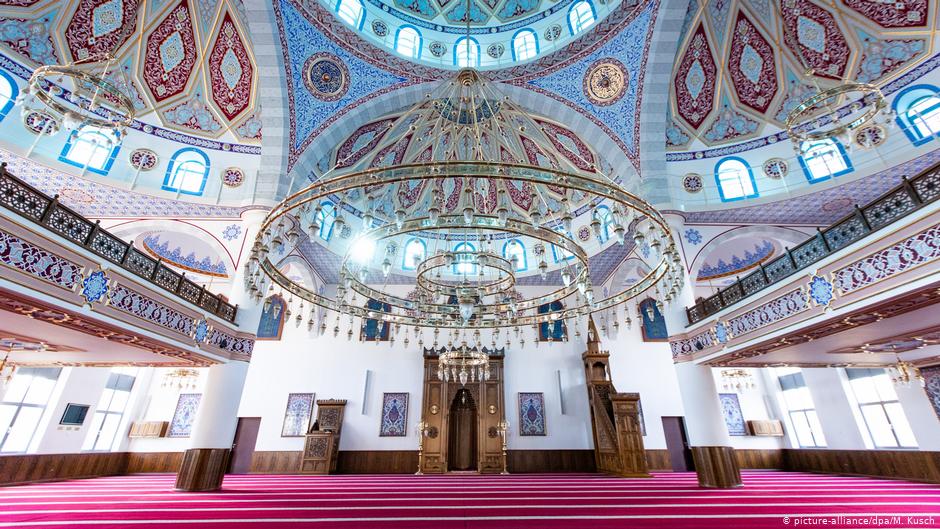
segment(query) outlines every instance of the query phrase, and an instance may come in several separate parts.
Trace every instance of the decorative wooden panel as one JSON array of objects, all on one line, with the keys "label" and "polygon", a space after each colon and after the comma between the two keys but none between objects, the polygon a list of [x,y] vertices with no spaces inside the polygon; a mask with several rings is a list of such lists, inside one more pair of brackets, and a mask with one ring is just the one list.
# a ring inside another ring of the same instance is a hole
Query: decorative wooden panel
[{"label": "decorative wooden panel", "polygon": [[156,452],[140,453],[132,452],[127,454],[127,473],[178,473],[183,459],[183,452]]},{"label": "decorative wooden panel", "polygon": [[119,475],[125,473],[126,461],[126,453],[82,453],[80,454],[41,454],[0,456],[0,485],[5,485],[44,481]]},{"label": "decorative wooden panel", "polygon": [[158,438],[165,437],[169,424],[167,421],[147,421],[145,422],[136,422],[132,423],[128,434],[128,438]]},{"label": "decorative wooden panel", "polygon": [[570,449],[568,450],[508,450],[508,467],[510,473],[543,473],[566,472],[597,472],[593,450],[580,450]]},{"label": "decorative wooden panel", "polygon": [[752,436],[765,436],[782,437],[784,433],[783,427],[781,421],[777,420],[749,420],[747,422],[748,430]]},{"label": "decorative wooden panel", "polygon": [[319,430],[310,432],[306,435],[304,449],[299,469],[301,473],[327,474],[336,472],[339,449],[339,445],[343,422],[346,400],[330,400],[317,400],[318,410],[317,422]]},{"label": "decorative wooden panel", "polygon": [[872,476],[877,477],[894,478],[933,483],[940,483],[940,452],[896,450],[845,450],[823,449],[783,449],[783,464],[787,470]]}]

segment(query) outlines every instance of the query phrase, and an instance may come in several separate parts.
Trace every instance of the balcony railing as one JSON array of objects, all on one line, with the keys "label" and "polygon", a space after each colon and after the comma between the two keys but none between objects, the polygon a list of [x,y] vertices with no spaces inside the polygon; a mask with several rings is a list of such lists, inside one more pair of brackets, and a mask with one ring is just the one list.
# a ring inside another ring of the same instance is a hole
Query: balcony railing
[{"label": "balcony railing", "polygon": [[697,300],[695,305],[686,309],[689,325],[695,324],[751,295],[800,271],[856,241],[902,218],[940,198],[940,163],[909,180],[905,176],[899,185],[863,207],[855,206],[854,212],[826,228],[818,230],[817,234],[791,249],[787,248],[783,255],[763,265],[711,296]]},{"label": "balcony railing", "polygon": [[57,197],[50,197],[9,173],[5,162],[0,167],[0,205],[54,232],[101,257],[224,320],[234,324],[238,307],[231,304],[163,264],[161,260],[155,259],[139,251],[130,244],[118,238],[101,228],[98,221],[93,222],[59,203]]}]

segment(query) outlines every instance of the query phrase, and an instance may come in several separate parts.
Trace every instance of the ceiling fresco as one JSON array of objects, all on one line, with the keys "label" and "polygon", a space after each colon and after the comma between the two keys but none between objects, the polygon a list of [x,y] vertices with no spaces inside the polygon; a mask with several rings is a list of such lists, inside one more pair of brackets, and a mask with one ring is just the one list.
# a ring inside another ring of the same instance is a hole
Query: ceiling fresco
[{"label": "ceiling fresco", "polygon": [[[782,130],[788,112],[819,87],[826,88],[845,80],[883,84],[903,74],[930,57],[937,23],[936,3],[925,0],[886,2],[879,0],[690,0],[684,21],[670,85],[670,103],[665,139],[668,149],[678,151],[702,144],[708,147],[740,142]],[[803,75],[808,67],[815,71],[811,78]]]},{"label": "ceiling fresco", "polygon": [[[28,67],[90,59],[112,54],[115,60],[105,77],[128,94],[136,107],[138,119],[150,124],[205,138],[218,138],[230,132],[238,142],[259,143],[261,138],[261,120],[257,100],[258,74],[247,29],[242,0],[179,0],[175,1],[101,0],[0,1],[0,51]],[[100,74],[104,63],[94,62],[87,66]]]}]

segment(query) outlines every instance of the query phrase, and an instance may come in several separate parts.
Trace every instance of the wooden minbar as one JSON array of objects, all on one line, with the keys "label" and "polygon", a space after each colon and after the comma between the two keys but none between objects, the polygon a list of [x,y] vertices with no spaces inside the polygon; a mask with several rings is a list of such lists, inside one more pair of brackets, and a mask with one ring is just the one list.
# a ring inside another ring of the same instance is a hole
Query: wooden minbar
[{"label": "wooden minbar", "polygon": [[609,360],[609,352],[600,350],[599,335],[592,319],[589,322],[587,351],[582,355],[585,369],[594,438],[596,467],[598,471],[629,477],[649,477],[639,417],[639,393],[617,393],[610,379]]},{"label": "wooden minbar", "polygon": [[306,434],[300,472],[310,474],[330,474],[336,471],[344,412],[347,400],[317,400],[318,412],[314,428]]}]

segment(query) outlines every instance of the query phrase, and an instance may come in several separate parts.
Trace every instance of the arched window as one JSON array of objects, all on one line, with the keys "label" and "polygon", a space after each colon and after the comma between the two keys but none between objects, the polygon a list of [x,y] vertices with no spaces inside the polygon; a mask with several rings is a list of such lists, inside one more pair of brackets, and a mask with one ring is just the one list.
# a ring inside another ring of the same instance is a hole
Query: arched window
[{"label": "arched window", "polygon": [[504,244],[502,252],[504,258],[511,261],[515,256],[516,260],[516,271],[523,271],[527,270],[527,264],[525,248],[521,241],[517,239],[512,239]]},{"label": "arched window", "polygon": [[[390,336],[390,322],[380,319],[363,318],[362,323],[360,340],[365,341],[388,341]],[[390,304],[381,302],[373,299],[368,299],[366,307],[368,311],[375,313],[383,312],[388,313],[392,312]]]},{"label": "arched window", "polygon": [[[573,258],[573,254],[568,251],[553,244],[551,246],[554,262],[556,263]],[[563,226],[559,226],[555,228],[555,232],[556,231],[567,237],[568,235],[565,231]]]},{"label": "arched window", "polygon": [[813,142],[804,142],[801,146],[802,154],[799,159],[807,179],[811,184],[822,181],[851,172],[853,169],[841,144],[830,139]]},{"label": "arched window", "polygon": [[0,120],[4,119],[12,108],[19,93],[18,88],[14,80],[7,72],[0,70]]},{"label": "arched window", "polygon": [[320,227],[319,232],[319,237],[325,241],[329,241],[332,237],[336,213],[334,204],[328,201],[326,201],[321,204],[321,208],[317,215],[317,220]]},{"label": "arched window", "polygon": [[[463,253],[455,255],[453,268],[454,274],[463,275],[471,275],[477,273],[476,257],[474,253]],[[454,252],[476,252],[475,247],[469,243],[460,243],[454,247]]]},{"label": "arched window", "polygon": [[423,240],[416,238],[411,238],[404,247],[402,268],[406,270],[415,270],[418,264],[426,258],[426,245]]},{"label": "arched window", "polygon": [[195,195],[201,195],[205,189],[210,167],[209,159],[202,151],[192,148],[185,148],[176,152],[170,161],[162,188],[171,191],[177,191],[182,194]]},{"label": "arched window", "polygon": [[[564,320],[560,318],[551,322],[539,322],[539,337],[541,341],[562,341],[567,339],[566,330],[566,326]],[[543,314],[560,311],[565,309],[561,301],[555,301],[548,304],[540,305],[537,309],[538,314]]]},{"label": "arched window", "polygon": [[85,168],[89,171],[99,174],[106,175],[111,167],[119,149],[119,136],[113,131],[88,125],[84,125],[71,133],[59,157],[60,161],[79,167]]},{"label": "arched window", "polygon": [[596,16],[593,4],[586,0],[579,0],[573,4],[569,10],[568,19],[569,30],[572,36],[579,33],[595,22]]},{"label": "arched window", "polygon": [[522,29],[515,34],[512,39],[512,56],[514,61],[525,61],[534,57],[538,54],[539,50],[537,35],[532,29]]},{"label": "arched window", "polygon": [[420,32],[415,28],[407,25],[399,27],[396,33],[395,44],[395,50],[403,56],[416,59],[420,59],[422,48],[422,38]]},{"label": "arched window", "polygon": [[935,87],[928,85],[915,85],[900,92],[893,102],[893,107],[897,115],[897,121],[910,140],[916,145],[922,145],[940,134],[940,91]]},{"label": "arched window", "polygon": [[361,29],[365,20],[365,9],[361,0],[338,0],[336,7],[336,12],[339,18],[358,29]]},{"label": "arched window", "polygon": [[478,42],[472,37],[462,37],[454,43],[454,64],[460,67],[478,67],[480,64],[480,47]]},{"label": "arched window", "polygon": [[610,229],[613,224],[613,216],[608,207],[603,205],[596,208],[593,213],[593,217],[599,221],[601,229],[600,234],[600,241],[602,244],[608,241],[610,237]]},{"label": "arched window", "polygon": [[743,159],[735,157],[721,159],[715,166],[715,177],[721,201],[731,201],[757,197],[758,195],[753,174],[750,168]]}]

